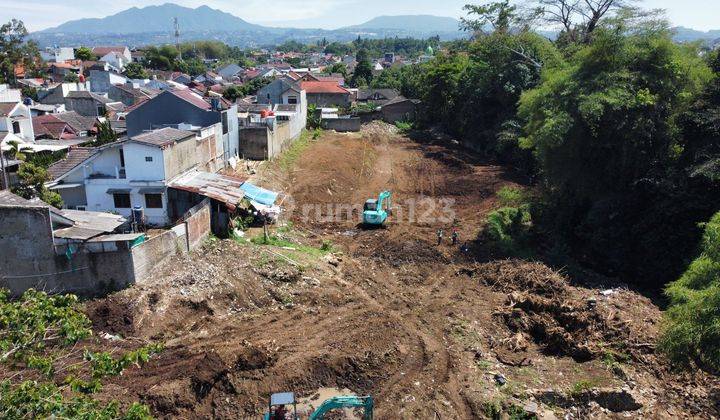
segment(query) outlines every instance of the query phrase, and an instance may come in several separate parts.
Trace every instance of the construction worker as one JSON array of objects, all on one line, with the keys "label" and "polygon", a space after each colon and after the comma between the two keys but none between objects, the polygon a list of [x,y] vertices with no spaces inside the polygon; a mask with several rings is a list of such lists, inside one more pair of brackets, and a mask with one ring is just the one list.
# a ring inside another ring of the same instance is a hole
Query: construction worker
[{"label": "construction worker", "polygon": [[456,229],[454,227],[453,230],[452,235],[451,237],[453,246],[457,245],[459,239],[459,235]]},{"label": "construction worker", "polygon": [[284,405],[280,405],[274,410],[273,420],[286,420],[286,418],[287,412]]},{"label": "construction worker", "polygon": [[437,244],[438,246],[442,244],[444,233],[442,229],[438,229],[437,232],[437,236],[438,242]]}]

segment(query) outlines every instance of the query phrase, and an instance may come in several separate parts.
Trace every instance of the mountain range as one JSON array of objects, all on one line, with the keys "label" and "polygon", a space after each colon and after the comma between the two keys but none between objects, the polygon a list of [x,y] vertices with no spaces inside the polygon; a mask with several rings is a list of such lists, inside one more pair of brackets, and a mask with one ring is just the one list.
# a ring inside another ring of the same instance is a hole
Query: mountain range
[{"label": "mountain range", "polygon": [[[56,27],[32,33],[31,38],[35,39],[42,47],[52,45],[111,45],[118,44],[136,46],[174,42],[173,19],[178,18],[182,41],[214,39],[245,48],[252,47],[277,45],[289,40],[312,43],[324,38],[330,41],[346,42],[360,37],[367,38],[403,37],[426,38],[437,35],[443,40],[459,39],[468,35],[459,29],[459,22],[456,18],[423,15],[379,16],[363,23],[331,30],[319,29],[280,28],[253,24],[229,13],[202,5],[194,9],[170,3],[157,6],[134,7],[104,18],[92,18],[69,21]],[[720,30],[704,32],[678,26],[675,33],[675,40],[681,42],[703,41],[713,44],[720,40]],[[539,32],[545,36],[553,38],[552,32]]]}]

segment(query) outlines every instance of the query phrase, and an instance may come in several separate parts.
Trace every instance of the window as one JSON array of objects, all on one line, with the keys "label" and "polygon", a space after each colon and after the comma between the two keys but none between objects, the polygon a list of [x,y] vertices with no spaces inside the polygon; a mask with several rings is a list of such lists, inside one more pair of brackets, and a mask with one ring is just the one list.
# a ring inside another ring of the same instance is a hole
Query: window
[{"label": "window", "polygon": [[20,132],[20,123],[16,121],[15,120],[12,124],[13,132],[15,134],[19,134]]},{"label": "window", "polygon": [[228,117],[227,112],[224,112],[221,114],[222,118],[222,126],[223,134],[227,134],[229,130],[228,123]]},{"label": "window", "polygon": [[113,195],[115,208],[131,208],[130,194],[128,193],[114,193]]},{"label": "window", "polygon": [[106,108],[103,106],[98,106],[97,109],[97,116],[105,116],[106,114]]},{"label": "window", "polygon": [[125,166],[124,152],[122,148],[119,149],[120,159],[120,167],[122,168],[126,167]]},{"label": "window", "polygon": [[287,102],[288,100],[288,104],[297,104],[297,97],[295,96],[289,96]]},{"label": "window", "polygon": [[146,162],[153,162],[153,157],[151,156],[146,156],[145,159]]},{"label": "window", "polygon": [[162,195],[160,194],[145,194],[145,198],[146,208],[163,208]]}]

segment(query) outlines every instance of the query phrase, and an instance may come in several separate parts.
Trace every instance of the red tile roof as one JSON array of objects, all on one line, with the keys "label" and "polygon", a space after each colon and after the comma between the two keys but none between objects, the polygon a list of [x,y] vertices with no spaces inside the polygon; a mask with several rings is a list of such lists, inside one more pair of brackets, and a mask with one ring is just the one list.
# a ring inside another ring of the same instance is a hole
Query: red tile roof
[{"label": "red tile roof", "polygon": [[14,109],[18,104],[18,102],[0,102],[0,116],[4,117],[9,116],[9,115]]},{"label": "red tile roof", "polygon": [[302,81],[300,84],[301,89],[306,91],[306,93],[311,94],[320,94],[324,93],[333,94],[350,94],[350,92],[340,86],[334,81]]},{"label": "red tile roof", "polygon": [[75,132],[67,122],[61,120],[52,114],[43,115],[32,117],[32,122],[35,138],[46,138],[55,139],[68,138],[68,133],[72,138],[75,134]]}]

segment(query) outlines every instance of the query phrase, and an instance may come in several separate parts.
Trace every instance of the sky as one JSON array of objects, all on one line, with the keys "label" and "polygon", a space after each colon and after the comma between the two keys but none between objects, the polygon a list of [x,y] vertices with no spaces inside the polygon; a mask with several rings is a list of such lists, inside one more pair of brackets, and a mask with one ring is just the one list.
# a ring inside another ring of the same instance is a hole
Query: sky
[{"label": "sky", "polygon": [[[457,17],[463,16],[462,6],[469,2],[477,4],[484,1],[459,0],[249,0],[172,0],[177,4],[188,7],[197,7],[205,5],[231,13],[252,23],[274,26],[305,27],[332,29],[361,23],[379,15],[422,14]],[[16,18],[23,20],[30,31],[34,31],[56,26],[69,20],[90,17],[102,17],[113,14],[134,6],[140,7],[168,2],[169,0],[101,0],[80,1],[74,0],[0,0],[0,21]],[[664,8],[673,25],[702,30],[720,29],[720,0],[644,0],[641,4],[647,8]]]}]

